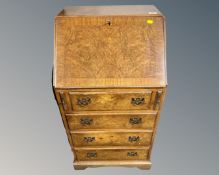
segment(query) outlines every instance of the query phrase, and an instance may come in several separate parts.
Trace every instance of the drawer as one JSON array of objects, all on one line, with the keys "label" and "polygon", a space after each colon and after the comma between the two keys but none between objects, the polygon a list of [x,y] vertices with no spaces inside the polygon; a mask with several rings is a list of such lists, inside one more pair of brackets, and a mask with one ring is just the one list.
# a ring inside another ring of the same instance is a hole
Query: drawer
[{"label": "drawer", "polygon": [[153,129],[155,122],[156,117],[156,113],[154,112],[148,113],[150,112],[122,112],[116,113],[110,112],[85,112],[87,113],[79,112],[81,113],[70,114],[66,114],[66,116],[70,130],[87,129]]},{"label": "drawer", "polygon": [[151,144],[152,131],[136,130],[131,131],[133,132],[122,131],[124,130],[114,131],[109,130],[103,131],[99,131],[95,130],[97,131],[85,131],[87,132],[81,131],[71,131],[72,141],[73,139],[73,145],[78,147],[83,146],[147,146]]},{"label": "drawer", "polygon": [[159,110],[162,104],[163,93],[164,94],[162,89],[94,89],[96,90],[88,89],[82,90],[60,90],[56,92],[56,96],[59,104],[66,113],[71,113],[77,111],[116,111],[137,110]]},{"label": "drawer", "polygon": [[88,149],[77,149],[75,150],[76,156],[78,161],[103,160],[147,160],[148,156],[148,149],[136,149],[138,148],[130,149],[110,149],[112,148],[107,149],[103,148],[104,149],[86,148]]},{"label": "drawer", "polygon": [[150,108],[150,104],[152,91],[150,90],[139,90],[121,91],[114,90],[110,91],[90,92],[71,92],[69,93],[71,105],[74,111],[83,111],[114,110],[145,110]]}]

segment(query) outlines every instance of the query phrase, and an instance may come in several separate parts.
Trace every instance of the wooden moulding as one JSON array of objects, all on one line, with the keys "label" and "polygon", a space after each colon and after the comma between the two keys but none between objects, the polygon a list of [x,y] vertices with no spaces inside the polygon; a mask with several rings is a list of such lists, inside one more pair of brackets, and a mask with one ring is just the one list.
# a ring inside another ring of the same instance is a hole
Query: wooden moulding
[{"label": "wooden moulding", "polygon": [[147,170],[151,168],[152,163],[149,161],[75,161],[73,164],[75,169],[78,170],[83,170],[89,167],[89,168],[102,167],[108,166],[115,167],[136,167],[143,170]]}]

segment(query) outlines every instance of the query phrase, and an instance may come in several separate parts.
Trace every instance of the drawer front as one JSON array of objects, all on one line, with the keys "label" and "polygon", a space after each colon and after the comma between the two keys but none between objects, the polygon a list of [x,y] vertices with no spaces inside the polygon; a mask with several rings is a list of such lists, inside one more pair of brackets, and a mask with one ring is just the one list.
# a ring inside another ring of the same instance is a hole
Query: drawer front
[{"label": "drawer front", "polygon": [[80,147],[81,146],[146,146],[150,145],[151,140],[152,132],[115,132],[107,131],[101,132],[103,131],[99,131],[93,132],[95,131],[83,132],[79,132],[75,131],[77,132],[71,133],[71,134],[73,141],[74,146]]},{"label": "drawer front", "polygon": [[56,92],[56,96],[58,103],[62,109],[66,113],[71,113],[74,111],[110,111],[141,110],[159,110],[162,105],[162,99],[165,92],[161,89],[117,89],[105,90],[101,89],[97,90],[88,89],[86,90],[77,90],[73,91],[69,90],[59,90]]},{"label": "drawer front", "polygon": [[146,149],[108,149],[99,149],[101,150],[89,149],[83,150],[77,149],[79,150],[75,150],[76,156],[77,156],[77,160],[81,161],[100,160],[147,160],[148,154],[148,150]]},{"label": "drawer front", "polygon": [[144,90],[146,91],[140,91],[120,92],[110,92],[112,91],[106,92],[83,92],[85,93],[79,92],[70,92],[70,100],[73,110],[78,111],[83,111],[114,110],[145,110],[150,108],[150,104],[152,91],[148,91]]},{"label": "drawer front", "polygon": [[82,113],[76,114],[66,114],[66,116],[70,130],[87,129],[153,129],[156,117],[156,114],[140,113],[95,113],[91,112],[93,113],[80,114]]}]

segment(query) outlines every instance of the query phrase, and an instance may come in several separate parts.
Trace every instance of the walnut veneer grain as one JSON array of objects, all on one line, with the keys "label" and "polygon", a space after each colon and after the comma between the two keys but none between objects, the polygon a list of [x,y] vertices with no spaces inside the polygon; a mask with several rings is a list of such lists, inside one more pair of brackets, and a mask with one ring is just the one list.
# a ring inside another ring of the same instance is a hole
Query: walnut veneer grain
[{"label": "walnut veneer grain", "polygon": [[74,161],[73,165],[76,170],[82,170],[88,167],[115,166],[137,167],[141,169],[150,169],[151,165],[151,153],[156,133],[161,111],[166,93],[167,82],[166,61],[166,39],[165,18],[155,6],[144,6],[146,5],[128,6],[78,6],[68,7],[64,9],[55,17],[54,54],[53,85],[54,94],[56,99],[67,135],[74,157]]}]

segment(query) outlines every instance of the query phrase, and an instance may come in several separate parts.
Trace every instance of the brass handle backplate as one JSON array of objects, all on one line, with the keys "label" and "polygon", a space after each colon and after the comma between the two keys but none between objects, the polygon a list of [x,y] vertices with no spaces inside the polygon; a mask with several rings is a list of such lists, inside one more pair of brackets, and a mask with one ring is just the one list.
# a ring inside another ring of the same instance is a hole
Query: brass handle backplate
[{"label": "brass handle backplate", "polygon": [[95,152],[88,152],[87,155],[88,158],[97,157],[97,153]]},{"label": "brass handle backplate", "polygon": [[137,156],[137,152],[129,152],[128,151],[127,156],[132,157]]},{"label": "brass handle backplate", "polygon": [[81,118],[80,121],[81,124],[84,125],[91,125],[93,123],[93,119],[89,118]]},{"label": "brass handle backplate", "polygon": [[134,117],[132,118],[130,118],[129,123],[133,125],[138,124],[140,124],[142,122],[142,118]]},{"label": "brass handle backplate", "polygon": [[91,99],[88,97],[80,97],[82,98],[77,98],[77,105],[81,107],[84,107],[90,104],[91,103]]},{"label": "brass handle backplate", "polygon": [[137,142],[141,139],[140,138],[139,136],[129,136],[128,140],[130,141],[128,142]]},{"label": "brass handle backplate", "polygon": [[95,141],[95,137],[84,137],[84,141],[88,143],[88,142],[92,142]]},{"label": "brass handle backplate", "polygon": [[132,98],[131,100],[131,104],[134,105],[141,105],[145,103],[145,98]]}]

